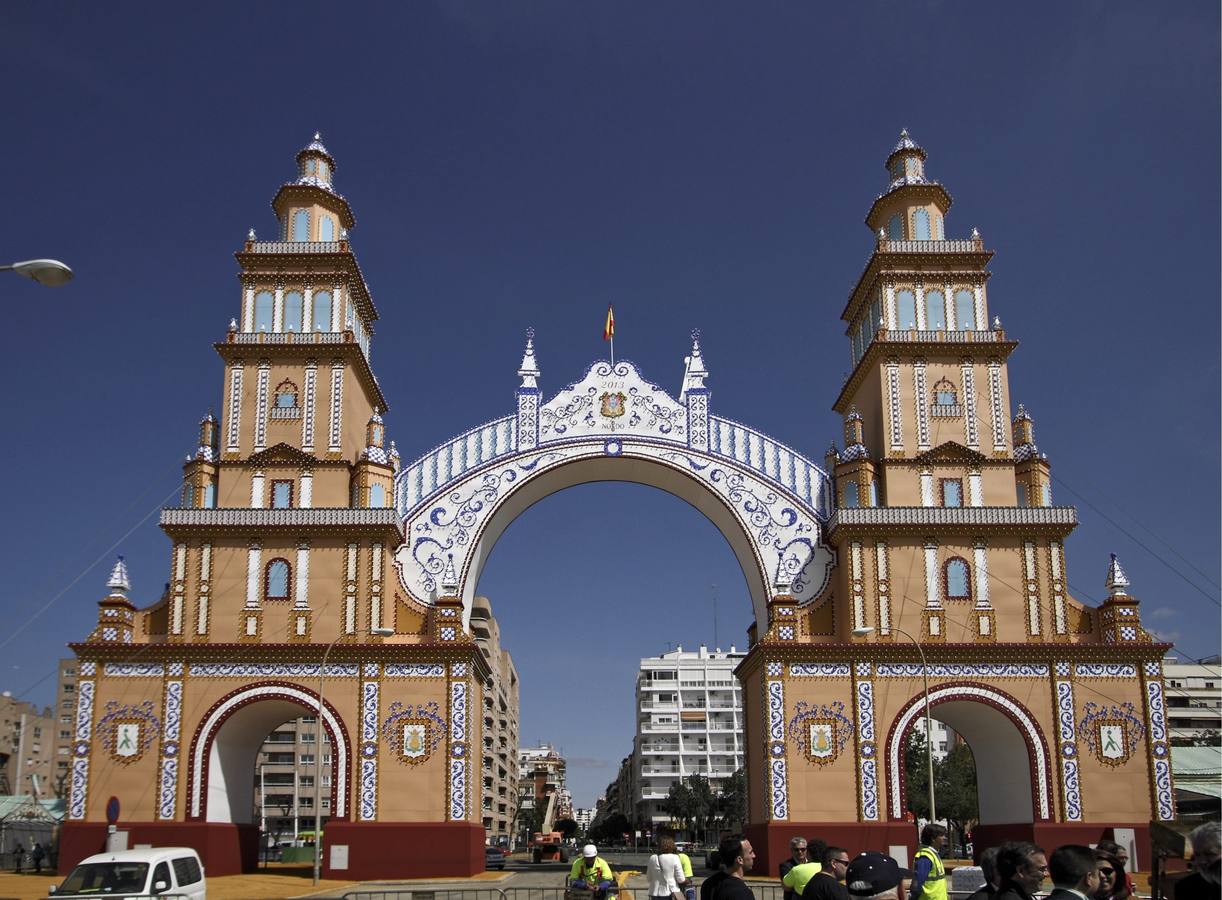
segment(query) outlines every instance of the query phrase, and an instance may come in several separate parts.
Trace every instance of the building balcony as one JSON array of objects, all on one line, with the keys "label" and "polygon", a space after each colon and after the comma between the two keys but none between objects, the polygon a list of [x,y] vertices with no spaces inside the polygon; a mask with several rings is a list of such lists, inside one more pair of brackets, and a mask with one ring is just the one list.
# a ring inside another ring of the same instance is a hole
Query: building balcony
[{"label": "building balcony", "polygon": [[1011,507],[984,506],[980,507],[885,507],[843,508],[835,510],[828,524],[828,534],[845,527],[890,528],[903,527],[921,528],[940,527],[955,529],[976,528],[993,526],[1008,528],[1050,528],[1060,532],[1069,530],[1077,525],[1076,509],[1072,507]]},{"label": "building balcony", "polygon": [[277,254],[292,253],[336,253],[348,251],[348,243],[336,241],[327,242],[315,241],[247,241],[244,252]]},{"label": "building balcony", "polygon": [[886,342],[917,343],[957,343],[961,344],[998,343],[1006,343],[1004,331],[996,330],[925,330],[913,329],[895,330],[879,329],[874,335],[871,341]]},{"label": "building balcony", "polygon": [[395,508],[184,508],[172,507],[161,510],[160,523],[163,529],[209,529],[221,527],[264,528],[341,528],[368,527],[399,530],[402,526]]},{"label": "building balcony", "polygon": [[979,253],[984,252],[984,245],[982,240],[967,239],[963,240],[895,240],[885,239],[877,241],[877,251],[887,253],[954,253],[958,254],[967,253]]},{"label": "building balcony", "polygon": [[348,332],[325,332],[321,331],[299,332],[274,332],[258,331],[256,332],[235,332],[230,335],[230,342],[237,344],[274,345],[305,344],[319,344],[342,343],[346,342]]}]

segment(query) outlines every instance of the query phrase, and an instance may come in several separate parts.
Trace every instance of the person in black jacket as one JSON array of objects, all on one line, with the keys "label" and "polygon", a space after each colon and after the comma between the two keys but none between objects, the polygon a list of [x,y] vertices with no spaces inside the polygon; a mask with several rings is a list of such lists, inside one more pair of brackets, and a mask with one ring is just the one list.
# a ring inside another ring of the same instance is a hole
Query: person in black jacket
[{"label": "person in black jacket", "polygon": [[1095,858],[1095,852],[1088,847],[1079,845],[1065,845],[1056,849],[1048,861],[1049,873],[1055,887],[1047,900],[1089,900],[1097,890],[1099,878]]},{"label": "person in black jacket", "polygon": [[1222,826],[1216,821],[1201,824],[1188,835],[1192,848],[1192,873],[1176,882],[1174,890],[1175,900],[1217,900],[1222,894]]},{"label": "person in black jacket", "polygon": [[999,850],[997,864],[1002,883],[995,900],[1033,900],[1033,895],[1039,890],[1048,871],[1047,860],[1043,849],[1029,842],[1014,841],[1002,844]]},{"label": "person in black jacket", "polygon": [[1001,882],[996,863],[999,847],[990,847],[983,851],[979,861],[985,881],[984,885],[968,897],[968,900],[993,900],[999,890]]}]

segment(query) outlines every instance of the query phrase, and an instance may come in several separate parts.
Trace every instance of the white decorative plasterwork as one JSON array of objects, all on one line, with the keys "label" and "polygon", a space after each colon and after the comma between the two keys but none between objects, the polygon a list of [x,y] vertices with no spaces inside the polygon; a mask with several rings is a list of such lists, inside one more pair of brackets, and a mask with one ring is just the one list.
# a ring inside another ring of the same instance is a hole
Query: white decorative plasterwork
[{"label": "white decorative plasterwork", "polygon": [[857,730],[858,784],[860,809],[863,820],[876,821],[880,818],[879,803],[879,789],[877,775],[877,749],[875,731],[875,716],[873,700],[873,682],[869,679],[873,668],[867,663],[859,663],[856,667],[855,702]]},{"label": "white decorative plasterwork", "polygon": [[[1082,800],[1077,755],[1076,716],[1072,682],[1058,679],[1055,683],[1058,735],[1065,814],[1066,821],[1082,821]],[[1058,674],[1069,669],[1068,663],[1057,663]]]},{"label": "white decorative plasterwork", "polygon": [[240,449],[240,416],[242,405],[243,375],[244,369],[242,364],[239,360],[232,365],[230,377],[230,390],[227,428],[226,453],[237,453]]},{"label": "white decorative plasterwork", "polygon": [[1005,451],[1005,418],[1002,406],[1002,390],[1001,369],[999,361],[989,361],[989,380],[993,449],[998,452]]},{"label": "white decorative plasterwork", "polygon": [[[816,509],[797,497],[787,494],[746,464],[664,443],[617,439],[617,457],[654,463],[680,474],[682,479],[665,478],[677,489],[715,497],[737,526],[726,537],[754,559],[758,578],[753,596],[760,621],[765,621],[765,593],[778,569],[790,582],[788,591],[802,604],[820,595],[830,577],[835,556],[822,540],[822,526]],[[489,526],[498,512],[531,480],[580,460],[607,459],[606,440],[597,438],[569,444],[543,444],[534,452],[512,456],[469,473],[408,513],[404,521],[406,540],[394,557],[402,585],[418,602],[429,604],[442,588],[441,577],[452,557],[465,605],[468,609],[479,572],[472,565],[486,558],[485,540],[495,540],[505,523]]]},{"label": "white decorative plasterwork", "polygon": [[926,367],[924,360],[918,360],[913,363],[916,412],[918,450],[925,450],[930,448],[930,439],[927,398]]},{"label": "white decorative plasterwork", "polygon": [[[1019,678],[1046,678],[1049,674],[1049,667],[1045,664],[941,663],[933,663],[928,666],[928,675],[935,677]],[[878,677],[900,677],[907,678],[920,677],[925,669],[920,664],[910,663],[879,663],[876,668]]]},{"label": "white decorative plasterwork", "polygon": [[439,678],[444,677],[446,673],[445,666],[441,664],[405,664],[387,663],[384,667],[384,676],[388,678],[398,678],[402,677],[415,678],[427,677],[432,678]]},{"label": "white decorative plasterwork", "polygon": [[1074,673],[1076,677],[1097,677],[1127,679],[1136,677],[1137,673],[1136,666],[1131,664],[1107,663],[1080,663],[1074,666]]},{"label": "white decorative plasterwork", "polygon": [[[191,675],[197,677],[244,677],[248,678],[265,677],[319,677],[320,664],[310,663],[193,663],[190,669]],[[327,663],[325,678],[350,677],[358,677],[360,667],[356,664]]]},{"label": "white decorative plasterwork", "polygon": [[344,364],[342,360],[337,360],[332,363],[331,378],[330,415],[328,433],[328,452],[339,452],[341,448],[342,404],[342,395],[344,372]]},{"label": "white decorative plasterwork", "polygon": [[900,383],[899,366],[897,361],[887,361],[887,396],[889,413],[890,439],[889,443],[892,450],[903,450],[902,420],[900,402]]},{"label": "white decorative plasterwork", "polygon": [[76,715],[75,738],[78,742],[91,740],[92,735],[92,721],[94,690],[95,683],[91,681],[80,681],[77,686],[77,706]]},{"label": "white decorative plasterwork", "polygon": [[92,677],[92,676],[96,675],[96,663],[91,661],[81,662],[80,669],[80,675]]},{"label": "white decorative plasterwork", "polygon": [[849,678],[851,674],[849,663],[824,663],[818,664],[792,663],[789,668],[790,676],[826,678]]},{"label": "white decorative plasterwork", "polygon": [[304,380],[304,397],[302,421],[302,451],[309,453],[314,451],[316,411],[317,379],[317,361],[312,359],[306,361]]},{"label": "white decorative plasterwork", "polygon": [[77,688],[77,702],[75,728],[75,738],[71,770],[68,815],[70,819],[84,819],[89,783],[89,759],[93,726],[93,705],[95,681],[79,681]]},{"label": "white decorative plasterwork", "polygon": [[[1033,754],[1031,775],[1033,779],[1035,812],[1039,819],[1046,820],[1050,818],[1051,804],[1050,787],[1047,776],[1048,764],[1045,748],[1036,723],[1024,709],[1003,693],[979,685],[949,685],[929,691],[929,703],[934,704],[942,700],[969,700],[978,699],[1005,711],[1027,739],[1029,752]],[[901,772],[902,742],[909,727],[917,716],[924,714],[924,702],[914,702],[896,719],[888,745],[888,772]],[[904,811],[900,777],[889,778],[889,786],[892,815],[897,819],[903,817]]]},{"label": "white decorative plasterwork", "polygon": [[968,448],[978,449],[979,443],[976,415],[976,399],[973,367],[970,361],[964,361],[961,366],[962,389],[964,401],[965,434]]},{"label": "white decorative plasterwork", "polygon": [[78,756],[72,760],[69,806],[69,819],[83,819],[85,815],[85,807],[88,789],[88,782],[89,760],[87,756]]},{"label": "white decorative plasterwork", "polygon": [[359,791],[359,815],[361,820],[368,821],[376,819],[378,783],[377,766],[378,734],[380,718],[379,703],[379,683],[375,681],[367,681],[362,683],[361,742],[361,761]]},{"label": "white decorative plasterwork", "polygon": [[[158,795],[158,818],[165,820],[174,820],[176,813],[182,716],[183,682],[178,680],[166,681],[163,704],[163,723]],[[182,676],[182,663],[173,663],[167,668],[179,670],[175,674]]]},{"label": "white decorative plasterwork", "polygon": [[[203,815],[207,766],[207,755],[210,751],[213,736],[232,711],[248,703],[268,699],[286,699],[310,709],[317,709],[320,701],[316,695],[295,687],[281,684],[256,686],[233,694],[213,708],[198,730],[193,748],[192,767],[194,775],[188,781],[189,793],[188,804],[190,816],[197,817]],[[335,800],[334,817],[341,819],[347,815],[347,776],[351,752],[340,722],[329,707],[324,704],[322,710],[322,720],[330,731],[335,761],[334,771],[340,774],[335,780]],[[191,673],[195,674],[197,666],[193,664]],[[331,669],[328,665],[328,677]]]},{"label": "white decorative plasterwork", "polygon": [[156,663],[105,663],[104,668],[105,675],[112,677],[161,677],[165,674],[163,665]]},{"label": "white decorative plasterwork", "polygon": [[468,685],[466,681],[452,681],[450,685],[450,741],[449,745],[450,761],[449,791],[450,801],[450,820],[464,820],[467,816],[468,770]]},{"label": "white decorative plasterwork", "polygon": [[262,361],[258,364],[257,383],[256,381],[254,452],[260,452],[266,448],[266,436],[268,409],[268,399],[270,372],[270,362]]},{"label": "white decorative plasterwork", "polygon": [[609,362],[602,361],[592,364],[581,380],[568,386],[539,408],[539,444],[592,435],[653,437],[687,444],[687,408],[669,396],[664,389],[645,380],[631,362],[619,361],[613,368]]},{"label": "white decorative plasterwork", "polygon": [[788,818],[788,794],[785,739],[785,705],[783,680],[767,680],[766,685],[766,694],[768,709],[768,748],[770,771],[770,800],[771,817],[774,821]]}]

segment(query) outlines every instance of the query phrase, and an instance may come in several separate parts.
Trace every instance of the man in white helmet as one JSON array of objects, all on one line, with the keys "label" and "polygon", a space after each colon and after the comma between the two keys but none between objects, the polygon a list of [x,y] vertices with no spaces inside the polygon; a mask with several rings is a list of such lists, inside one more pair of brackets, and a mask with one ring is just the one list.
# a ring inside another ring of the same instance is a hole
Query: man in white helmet
[{"label": "man in white helmet", "polygon": [[[596,896],[609,896],[614,893],[615,881],[610,865],[598,855],[597,847],[593,843],[584,845],[581,855],[572,865],[568,881],[569,886],[579,887],[583,886],[592,891],[596,892]],[[608,888],[612,889],[609,893]]]}]

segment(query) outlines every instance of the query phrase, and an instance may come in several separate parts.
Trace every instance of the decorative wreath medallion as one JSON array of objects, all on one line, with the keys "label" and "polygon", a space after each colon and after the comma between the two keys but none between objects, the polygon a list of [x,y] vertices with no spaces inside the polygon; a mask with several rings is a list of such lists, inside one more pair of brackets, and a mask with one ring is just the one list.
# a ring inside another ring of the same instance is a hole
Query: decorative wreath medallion
[{"label": "decorative wreath medallion", "polygon": [[394,749],[396,757],[401,763],[416,765],[425,762],[436,749],[446,731],[446,725],[440,715],[439,706],[436,702],[412,706],[407,706],[397,701],[392,703],[389,710],[390,714],[382,725],[382,734],[385,741]]},{"label": "decorative wreath medallion", "polygon": [[120,704],[115,701],[109,701],[106,706],[105,714],[98,723],[97,730],[101,743],[113,759],[125,765],[138,761],[160,735],[160,722],[155,714],[152,702],[147,700],[137,706]]},{"label": "decorative wreath medallion", "polygon": [[845,704],[840,701],[816,707],[800,700],[795,707],[795,714],[788,726],[789,738],[797,744],[809,761],[819,765],[829,764],[839,757],[853,731],[853,724],[844,714]]},{"label": "decorative wreath medallion", "polygon": [[1079,726],[1083,741],[1101,763],[1115,767],[1125,764],[1132,755],[1145,730],[1143,723],[1135,714],[1135,705],[1127,702],[1118,705],[1108,706],[1087,702],[1084,706],[1085,715]]},{"label": "decorative wreath medallion", "polygon": [[615,418],[623,416],[626,410],[626,397],[624,393],[619,391],[615,392],[606,392],[601,395],[601,416],[609,418]]}]

